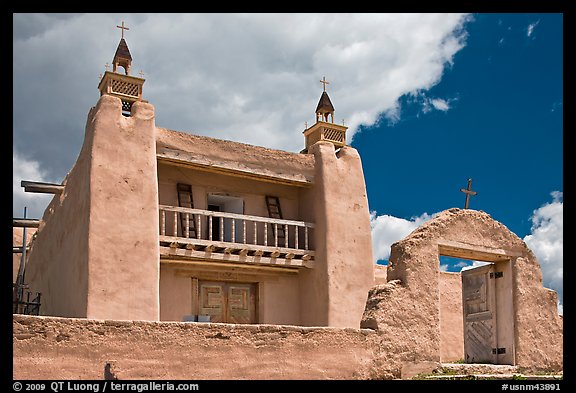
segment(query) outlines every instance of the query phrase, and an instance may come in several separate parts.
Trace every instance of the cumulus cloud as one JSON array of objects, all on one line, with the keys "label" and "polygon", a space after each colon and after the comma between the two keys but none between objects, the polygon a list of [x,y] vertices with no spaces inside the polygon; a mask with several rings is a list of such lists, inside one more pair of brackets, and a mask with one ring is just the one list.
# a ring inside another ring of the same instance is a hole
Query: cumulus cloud
[{"label": "cumulus cloud", "polygon": [[[395,120],[401,115],[399,98],[411,92],[426,90],[439,83],[446,68],[452,66],[454,57],[466,44],[466,24],[473,17],[466,14],[398,14],[361,13],[243,14],[232,13],[148,14],[16,14],[13,18],[13,141],[15,150],[27,151],[52,178],[62,180],[73,164],[81,147],[88,110],[98,101],[98,76],[111,61],[121,35],[117,26],[123,19],[130,30],[124,35],[132,55],[134,75],[141,69],[145,74],[143,97],[156,107],[156,125],[176,130],[297,152],[303,148],[304,140],[302,133],[305,122],[312,123],[315,118],[314,111],[322,91],[319,80],[325,76],[330,83],[327,89],[336,110],[335,121],[339,123],[345,118],[349,143],[361,125],[372,125],[384,116]],[[34,97],[34,110],[30,110],[30,97]]]},{"label": "cumulus cloud", "polygon": [[434,217],[436,213],[432,215],[424,212],[422,215],[413,217],[409,220],[388,215],[383,215],[377,216],[376,212],[372,211],[370,219],[371,223],[373,254],[375,261],[384,260],[388,260],[390,253],[390,246],[397,241],[401,240],[422,224]]},{"label": "cumulus cloud", "polygon": [[533,252],[541,266],[543,277],[543,283],[545,287],[555,290],[558,294],[559,304],[559,310],[562,306],[563,300],[563,193],[558,191],[551,192],[552,201],[535,210],[531,218],[532,222],[531,234],[524,237],[523,239]]},{"label": "cumulus cloud", "polygon": [[26,193],[21,186],[21,181],[24,180],[48,182],[46,174],[41,168],[39,163],[35,161],[26,159],[19,153],[15,151],[13,153],[13,217],[23,217],[24,213],[24,207],[27,207],[27,218],[38,218],[42,216],[45,208],[52,198],[52,195],[33,193]]}]

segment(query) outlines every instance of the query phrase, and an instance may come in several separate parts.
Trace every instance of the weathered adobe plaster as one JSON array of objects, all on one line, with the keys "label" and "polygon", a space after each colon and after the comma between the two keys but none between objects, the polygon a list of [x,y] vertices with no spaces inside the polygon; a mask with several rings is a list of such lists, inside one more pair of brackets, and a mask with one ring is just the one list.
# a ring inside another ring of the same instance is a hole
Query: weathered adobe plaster
[{"label": "weathered adobe plaster", "polygon": [[374,270],[372,254],[370,219],[362,166],[358,152],[350,146],[342,147],[336,154],[333,143],[320,141],[310,147],[309,152],[315,156],[316,169],[312,200],[314,210],[316,243],[315,254],[315,268],[300,272],[302,323],[307,326],[359,327],[369,289],[374,285]]},{"label": "weathered adobe plaster", "polygon": [[237,325],[217,323],[201,323],[92,320],[13,315],[13,379],[89,379],[94,380],[103,379],[106,364],[111,364],[111,371],[118,380],[151,379],[181,379],[194,380],[217,379],[364,379],[382,376],[375,374],[373,361],[380,337],[378,333],[365,329],[318,327],[301,327],[281,325]]},{"label": "weathered adobe plaster", "polygon": [[123,117],[120,98],[103,95],[88,115],[84,143],[74,166],[63,182],[64,190],[60,195],[55,195],[45,212],[40,224],[36,241],[32,243],[27,265],[27,280],[31,289],[42,293],[42,314],[108,319],[131,319],[158,320],[159,314],[158,283],[159,279],[158,202],[155,139],[154,106],[140,101],[133,104],[131,117]]},{"label": "weathered adobe plaster", "polygon": [[399,354],[404,352],[418,361],[439,361],[441,356],[439,277],[439,257],[441,244],[460,244],[464,250],[468,244],[471,249],[485,250],[486,257],[508,258],[511,262],[514,312],[515,360],[516,365],[528,368],[557,370],[562,369],[563,338],[561,317],[557,313],[556,293],[543,287],[541,269],[534,255],[524,242],[502,224],[494,220],[486,213],[469,209],[463,210],[454,208],[443,212],[414,231],[404,239],[392,245],[387,274],[388,283],[371,288],[361,326],[385,331],[390,342],[390,348],[396,347]]}]

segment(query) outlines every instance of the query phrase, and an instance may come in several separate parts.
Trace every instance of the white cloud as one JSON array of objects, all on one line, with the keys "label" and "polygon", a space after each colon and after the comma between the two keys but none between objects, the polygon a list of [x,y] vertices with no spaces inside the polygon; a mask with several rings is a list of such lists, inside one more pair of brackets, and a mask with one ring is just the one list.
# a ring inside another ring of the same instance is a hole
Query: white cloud
[{"label": "white cloud", "polygon": [[431,103],[434,108],[441,111],[447,111],[451,108],[450,107],[447,101],[443,99],[437,98],[431,100]]},{"label": "white cloud", "polygon": [[461,271],[463,271],[486,265],[491,264],[490,262],[480,261],[473,260],[471,265],[466,264],[466,265],[462,267]]},{"label": "white cloud", "polygon": [[390,253],[390,246],[394,243],[404,238],[423,223],[433,218],[435,214],[431,215],[424,213],[418,217],[413,217],[409,220],[388,215],[377,216],[376,212],[372,211],[370,219],[371,219],[373,254],[375,261],[382,260],[388,260]]},{"label": "white cloud", "polygon": [[23,217],[24,213],[24,207],[27,207],[27,218],[41,218],[45,208],[52,198],[52,195],[33,193],[26,193],[21,186],[21,180],[38,181],[47,181],[45,172],[40,168],[40,164],[35,161],[26,159],[17,152],[13,150],[13,217]]},{"label": "white cloud", "polygon": [[540,20],[537,21],[531,24],[527,27],[527,37],[530,37],[533,33],[535,27],[539,24]]},{"label": "white cloud", "polygon": [[[382,117],[399,120],[401,113],[399,98],[411,92],[426,90],[439,83],[446,68],[452,66],[454,55],[464,47],[467,34],[463,26],[473,17],[465,14],[304,13],[252,14],[223,13],[145,14],[70,14],[27,14],[13,14],[13,84],[18,87],[13,93],[14,148],[28,151],[47,172],[62,180],[74,162],[82,144],[82,132],[89,108],[98,100],[97,77],[114,55],[120,32],[115,27],[123,19],[130,28],[125,37],[132,55],[134,75],[141,69],[146,73],[142,96],[156,108],[156,124],[161,127],[258,145],[297,152],[304,147],[303,128],[315,120],[314,110],[322,91],[320,80],[324,75],[330,83],[327,89],[336,110],[334,119],[338,124],[345,118],[349,143],[361,125],[372,125]],[[39,105],[31,112],[28,103],[31,95]],[[70,53],[75,53],[74,62],[70,63]]]},{"label": "white cloud", "polygon": [[524,237],[523,239],[531,250],[533,251],[541,266],[543,277],[543,283],[545,287],[555,290],[558,294],[559,304],[559,308],[562,308],[563,298],[563,193],[558,191],[551,192],[552,202],[547,203],[534,211],[531,218],[532,222],[531,234]]}]

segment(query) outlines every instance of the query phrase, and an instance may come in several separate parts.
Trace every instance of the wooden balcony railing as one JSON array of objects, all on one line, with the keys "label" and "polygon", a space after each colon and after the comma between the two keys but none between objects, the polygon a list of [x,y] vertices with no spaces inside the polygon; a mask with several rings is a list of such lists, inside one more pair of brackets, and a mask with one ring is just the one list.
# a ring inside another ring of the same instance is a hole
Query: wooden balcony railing
[{"label": "wooden balcony railing", "polygon": [[[302,221],[289,220],[186,208],[164,205],[160,205],[160,244],[175,249],[180,249],[184,248],[189,251],[195,251],[194,256],[213,259],[224,259],[279,264],[279,260],[292,265],[301,266],[310,265],[305,262],[314,260],[314,252],[311,248],[310,240],[315,224]],[[182,256],[187,252],[180,252]]]}]

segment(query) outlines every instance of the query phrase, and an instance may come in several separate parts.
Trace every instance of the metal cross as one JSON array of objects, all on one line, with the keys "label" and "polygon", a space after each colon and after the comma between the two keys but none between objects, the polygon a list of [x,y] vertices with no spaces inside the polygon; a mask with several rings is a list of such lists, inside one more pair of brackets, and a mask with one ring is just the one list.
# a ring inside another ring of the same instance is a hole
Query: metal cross
[{"label": "metal cross", "polygon": [[124,37],[124,30],[129,30],[129,28],[124,26],[124,21],[122,21],[122,25],[120,26],[117,25],[116,27],[122,29],[121,32],[122,30],[122,40]]},{"label": "metal cross", "polygon": [[469,199],[471,195],[473,196],[477,195],[477,192],[476,192],[471,189],[472,179],[470,179],[472,178],[468,179],[468,184],[467,189],[461,188],[460,191],[466,194],[465,207],[465,209],[468,209],[469,205]]},{"label": "metal cross", "polygon": [[327,81],[326,82],[325,77],[323,77],[323,80],[320,80],[320,83],[323,83],[324,93],[326,90],[326,84],[327,84],[331,83]]},{"label": "metal cross", "polygon": [[144,77],[144,73],[141,69],[139,72],[140,77],[143,78]]},{"label": "metal cross", "polygon": [[108,63],[105,63],[105,67],[106,71],[108,71],[109,65]]}]

